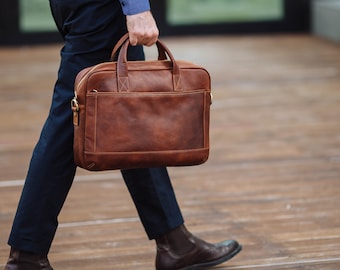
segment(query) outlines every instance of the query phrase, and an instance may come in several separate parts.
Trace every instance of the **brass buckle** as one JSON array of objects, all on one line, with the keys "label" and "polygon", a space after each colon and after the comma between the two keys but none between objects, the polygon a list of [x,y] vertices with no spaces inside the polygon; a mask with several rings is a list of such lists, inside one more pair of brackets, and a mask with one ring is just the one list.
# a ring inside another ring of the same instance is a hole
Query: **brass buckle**
[{"label": "brass buckle", "polygon": [[79,104],[75,96],[71,101],[71,106],[72,110],[77,111],[75,112],[79,112]]}]

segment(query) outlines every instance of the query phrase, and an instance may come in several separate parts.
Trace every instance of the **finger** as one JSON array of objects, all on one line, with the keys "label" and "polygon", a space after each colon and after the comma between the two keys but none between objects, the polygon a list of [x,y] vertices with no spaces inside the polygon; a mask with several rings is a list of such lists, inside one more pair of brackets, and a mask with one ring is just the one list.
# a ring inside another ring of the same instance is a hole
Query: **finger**
[{"label": "finger", "polygon": [[146,44],[145,42],[145,46],[148,46],[149,47],[155,44],[157,40],[158,39],[150,39]]},{"label": "finger", "polygon": [[129,39],[131,46],[136,46],[138,43],[138,41],[135,35],[129,33]]},{"label": "finger", "polygon": [[144,45],[148,46],[152,46],[153,45],[157,42],[159,33],[158,31],[155,31],[150,34],[148,36],[145,40],[145,41]]}]

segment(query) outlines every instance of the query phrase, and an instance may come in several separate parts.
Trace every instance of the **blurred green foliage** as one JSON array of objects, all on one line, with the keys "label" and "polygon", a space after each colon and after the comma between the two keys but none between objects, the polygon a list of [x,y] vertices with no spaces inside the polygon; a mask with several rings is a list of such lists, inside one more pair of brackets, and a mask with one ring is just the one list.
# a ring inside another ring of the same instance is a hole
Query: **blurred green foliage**
[{"label": "blurred green foliage", "polygon": [[[230,22],[248,22],[255,21],[278,20],[284,16],[283,0],[159,0],[162,1],[167,1],[167,22],[171,25],[180,25],[200,23],[204,24]],[[48,0],[20,0],[20,27],[22,32],[56,31],[56,27],[51,14]]]},{"label": "blurred green foliage", "polygon": [[203,23],[207,24],[211,23],[230,22],[246,22],[257,21],[280,20],[284,15],[284,5],[283,0],[167,0],[167,22],[172,25]]},{"label": "blurred green foliage", "polygon": [[51,14],[50,10],[49,1],[47,0],[19,0],[20,16],[20,30],[24,32],[29,32],[50,31],[55,31],[56,27]]}]

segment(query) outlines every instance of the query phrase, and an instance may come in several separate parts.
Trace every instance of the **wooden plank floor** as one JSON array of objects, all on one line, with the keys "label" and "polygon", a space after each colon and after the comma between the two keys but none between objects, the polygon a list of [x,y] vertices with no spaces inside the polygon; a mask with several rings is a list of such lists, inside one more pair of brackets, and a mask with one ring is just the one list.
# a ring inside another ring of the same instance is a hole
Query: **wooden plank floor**
[{"label": "wooden plank floor", "polygon": [[[208,162],[202,166],[187,168],[170,168],[170,172],[187,225],[193,232],[210,241],[218,241],[225,238],[235,238],[243,244],[243,251],[236,258],[216,269],[306,269],[340,270],[340,45],[306,35],[267,36],[171,38],[164,39],[176,57],[201,64],[211,72],[214,96],[211,115],[211,156]],[[80,269],[154,269],[155,246],[146,237],[128,193],[118,172],[90,173],[80,169],[60,217],[60,226],[51,250],[50,258],[55,269],[69,270]],[[8,253],[7,240],[31,152],[47,114],[59,59],[59,45],[33,47],[7,48],[0,49],[0,240],[0,268],[4,266]],[[147,49],[148,56],[153,57],[155,53],[153,49]]]}]

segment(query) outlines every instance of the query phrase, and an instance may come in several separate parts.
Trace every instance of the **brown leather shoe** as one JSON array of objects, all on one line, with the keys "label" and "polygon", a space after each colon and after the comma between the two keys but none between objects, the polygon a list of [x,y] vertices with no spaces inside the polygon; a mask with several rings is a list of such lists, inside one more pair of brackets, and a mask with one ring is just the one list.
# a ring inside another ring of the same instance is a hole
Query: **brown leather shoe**
[{"label": "brown leather shoe", "polygon": [[17,250],[13,248],[11,248],[9,258],[5,267],[4,270],[53,270],[53,269],[50,265],[50,264],[46,255],[40,255],[28,252],[25,252]]},{"label": "brown leather shoe", "polygon": [[156,269],[159,270],[195,270],[208,268],[222,263],[230,259],[241,251],[242,247],[234,240],[225,241],[217,244],[211,244],[193,235],[192,235],[183,225],[173,231],[155,240],[157,244]]}]

